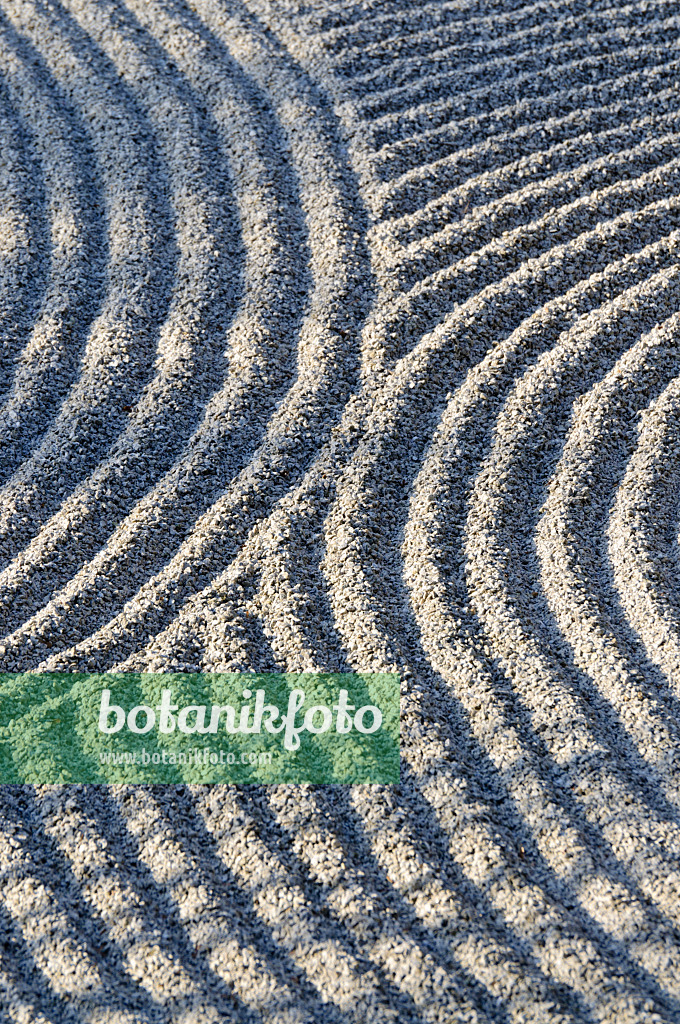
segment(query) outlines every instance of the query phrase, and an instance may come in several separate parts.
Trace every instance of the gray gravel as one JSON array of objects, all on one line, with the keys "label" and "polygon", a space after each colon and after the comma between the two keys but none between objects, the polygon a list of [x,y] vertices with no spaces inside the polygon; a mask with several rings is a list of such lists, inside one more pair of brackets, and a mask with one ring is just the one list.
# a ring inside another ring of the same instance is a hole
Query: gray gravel
[{"label": "gray gravel", "polygon": [[680,11],[674,2],[432,0],[0,0],[0,670],[398,671],[402,679],[403,782],[397,787],[4,787],[0,795],[0,1019],[18,1024],[317,1024],[680,1024],[680,112]]}]

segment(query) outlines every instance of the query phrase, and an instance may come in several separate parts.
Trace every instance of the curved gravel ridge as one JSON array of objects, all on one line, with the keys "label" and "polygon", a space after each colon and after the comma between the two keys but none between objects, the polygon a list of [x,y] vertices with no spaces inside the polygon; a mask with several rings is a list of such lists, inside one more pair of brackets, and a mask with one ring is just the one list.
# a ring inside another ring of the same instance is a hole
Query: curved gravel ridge
[{"label": "curved gravel ridge", "polygon": [[76,378],[87,331],[103,297],[103,274],[108,245],[100,205],[91,203],[88,191],[95,185],[96,168],[83,126],[65,101],[56,83],[35,72],[43,62],[39,53],[4,21],[0,22],[0,51],[4,87],[33,154],[35,184],[43,194],[36,204],[43,214],[35,224],[34,253],[41,263],[31,272],[32,328],[15,332],[14,347],[20,339],[21,347],[7,366],[3,384],[3,402],[0,418],[2,437],[1,473],[4,483],[46,431],[45,394],[49,394],[54,404],[54,413]]},{"label": "curved gravel ridge", "polygon": [[18,341],[30,322],[31,312],[39,302],[44,280],[44,266],[39,239],[44,229],[44,199],[39,166],[31,151],[31,140],[25,124],[7,104],[4,94],[0,103],[0,120],[1,146],[4,157],[0,170],[0,203],[2,211],[0,233],[0,328],[3,389],[2,398],[6,395],[6,383],[11,377],[12,364],[20,349]]},{"label": "curved gravel ridge", "polygon": [[[678,648],[676,631],[673,627],[678,615],[678,598],[675,574],[678,541],[677,470],[673,455],[678,442],[677,426],[678,384],[675,378],[649,406],[640,411],[635,448],[628,462],[613,505],[607,531],[607,546],[616,593],[634,634],[642,643],[651,662],[658,667],[673,696],[678,698]],[[649,516],[652,508],[656,513],[654,520]]]},{"label": "curved gravel ridge", "polygon": [[427,0],[0,0],[0,667],[4,670],[398,671],[402,680],[402,781],[397,787],[5,787],[0,795],[0,1014],[12,1022],[352,1024],[669,1024],[680,1021],[680,630],[678,469],[680,389],[680,123],[677,107],[680,14],[672,0],[538,0]]}]

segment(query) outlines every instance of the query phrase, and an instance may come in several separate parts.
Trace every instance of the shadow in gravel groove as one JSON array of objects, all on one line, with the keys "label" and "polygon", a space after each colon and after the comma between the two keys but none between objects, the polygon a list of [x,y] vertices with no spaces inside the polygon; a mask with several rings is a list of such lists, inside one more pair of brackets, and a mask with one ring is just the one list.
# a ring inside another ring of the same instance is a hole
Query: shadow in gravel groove
[{"label": "shadow in gravel groove", "polygon": [[[35,501],[31,521],[10,532],[6,540],[5,560],[15,553],[59,507],[67,490],[71,490],[94,469],[99,461],[125,429],[127,415],[121,408],[122,404],[136,402],[147,384],[153,379],[161,329],[169,311],[179,255],[174,242],[175,215],[168,198],[170,191],[163,164],[155,148],[153,129],[129,90],[120,79],[114,66],[79,28],[70,26],[72,46],[82,55],[88,55],[96,82],[106,82],[126,112],[132,138],[138,133],[146,158],[145,168],[154,187],[146,196],[155,234],[154,255],[145,283],[148,309],[144,313],[135,308],[132,298],[118,293],[119,307],[108,311],[112,322],[119,331],[121,321],[139,340],[138,350],[141,354],[135,375],[129,374],[115,396],[111,390],[104,405],[97,410],[99,419],[93,417],[93,411],[82,407],[65,422],[63,406],[57,410],[58,415],[36,441],[31,456],[5,486],[4,491],[27,491],[39,476],[40,483],[39,507]],[[51,83],[54,77],[33,47],[15,33],[28,59],[42,66]],[[48,441],[61,442],[59,457],[48,458],[45,445]],[[99,312],[103,313],[107,304],[109,283],[107,279],[107,291],[101,300]],[[64,485],[57,482],[58,470],[69,477]],[[48,469],[54,486],[47,487],[44,480]],[[54,19],[57,6],[53,5],[50,16]],[[81,384],[82,376],[70,384]],[[0,14],[4,25],[8,16]]]},{"label": "shadow in gravel groove", "polygon": [[[530,882],[538,885],[555,905],[565,909],[576,929],[596,943],[610,961],[638,979],[661,1006],[672,1008],[680,1021],[680,1005],[665,992],[654,978],[630,960],[625,946],[610,935],[578,905],[578,899],[565,880],[559,878],[541,854],[520,810],[502,782],[499,771],[471,733],[465,721],[465,712],[448,690],[445,682],[428,667],[426,681],[419,690],[422,700],[422,720],[437,723],[450,748],[458,750],[458,760],[449,763],[467,783],[466,792],[470,803],[480,803],[488,807],[488,818],[495,821],[495,828],[504,832],[503,845],[515,866]],[[491,921],[500,939],[515,947],[519,946],[530,961],[534,958],[519,936],[510,933],[502,916],[450,858],[451,837],[438,822],[433,807],[420,791],[417,780],[407,761],[402,757],[400,793],[412,806],[410,820],[415,842],[427,853],[428,862],[436,850],[436,870],[444,876],[453,872],[452,887],[463,894],[488,925]],[[608,876],[621,880],[642,903],[647,901],[595,828],[585,819],[579,806],[560,789],[560,798],[553,789],[552,798],[566,810],[587,841],[597,864]],[[363,823],[347,798],[347,791],[343,786],[341,828],[349,833],[346,848],[353,855],[363,847],[366,861],[374,859],[365,837]],[[545,764],[550,758],[525,716],[513,712],[513,719],[526,749],[531,749]],[[428,664],[424,651],[419,655],[416,644],[410,644],[408,654],[413,663]],[[580,1001],[578,995],[564,986],[567,1004]],[[676,929],[655,909],[652,914],[673,933]],[[393,889],[394,897],[412,914],[412,909],[400,893]],[[333,800],[324,789],[321,796],[334,814]],[[501,806],[505,820],[500,823],[494,809]],[[383,871],[374,862],[373,871],[379,874]],[[517,851],[521,848],[525,851],[521,861]],[[563,988],[549,982],[557,991]]]},{"label": "shadow in gravel groove", "polygon": [[[114,859],[118,868],[139,899],[135,909],[156,941],[159,934],[163,934],[167,948],[178,960],[191,979],[206,990],[205,995],[211,997],[227,1011],[237,1010],[239,1024],[257,1024],[258,1019],[252,1010],[240,1002],[232,988],[210,968],[202,957],[199,961],[181,918],[179,908],[163,887],[157,883],[148,867],[139,855],[137,840],[128,830],[118,802],[110,793],[107,786],[64,787],[71,799],[76,798],[82,811],[95,822],[99,835],[106,840],[107,847]],[[107,939],[103,960],[108,968],[110,959],[115,962],[118,974],[121,969],[121,953],[114,940]],[[60,855],[68,867],[68,858],[59,850]]]},{"label": "shadow in gravel groove", "polygon": [[[253,613],[247,616],[248,620],[246,627],[247,649],[248,653],[247,658],[241,660],[234,668],[229,667],[229,671],[276,673],[286,672],[286,668],[284,663],[278,659],[272,647],[270,638],[266,634],[263,622],[259,616]],[[259,582],[259,574],[253,585],[253,595]]]},{"label": "shadow in gravel groove", "polygon": [[[11,1002],[15,997],[23,1003],[21,1011],[44,1014],[47,1024],[81,1024],[81,1019],[65,1000],[51,989],[48,980],[37,965],[29,947],[16,922],[0,903],[0,942],[2,949],[0,956],[0,983],[4,1000]],[[15,1011],[12,1016],[1,1014],[0,1021],[4,1024],[17,1024],[17,1007],[11,1007]],[[14,992],[10,987],[13,983]]]},{"label": "shadow in gravel groove", "polygon": [[[4,445],[0,462],[0,484],[1,486],[31,453],[48,431],[59,411],[60,403],[76,379],[91,325],[101,311],[106,295],[105,273],[109,255],[106,215],[98,200],[101,188],[95,155],[91,147],[87,129],[73,106],[69,103],[39,52],[26,38],[16,31],[4,12],[0,9],[0,25],[22,63],[38,76],[42,85],[51,96],[54,107],[69,126],[70,138],[79,159],[78,172],[81,179],[79,197],[88,195],[95,200],[83,206],[82,213],[86,212],[88,277],[94,286],[85,305],[74,315],[69,309],[67,322],[70,373],[51,380],[49,398],[27,419],[22,418],[21,431],[13,439],[13,444]],[[36,153],[32,160],[32,184],[37,201],[30,204],[34,232],[40,252],[39,273],[31,276],[31,288],[34,294],[31,312],[32,323],[22,326],[23,337],[27,339],[40,314],[40,300],[45,298],[48,292],[51,257],[53,253],[45,179]],[[24,123],[28,152],[32,149],[30,128]],[[8,381],[8,390],[12,387],[12,381]]]},{"label": "shadow in gravel groove", "polygon": [[[669,410],[666,405],[665,427],[659,440],[659,453],[646,471],[654,470],[644,482],[644,492],[635,498],[633,508],[638,534],[633,552],[642,563],[632,581],[617,582],[617,573],[622,573],[621,552],[617,552],[617,567],[612,550],[613,536],[602,536],[601,546],[605,554],[603,559],[602,584],[609,596],[611,621],[614,630],[620,622],[622,632],[636,653],[644,651],[650,659],[654,656],[654,685],[675,712],[674,720],[680,723],[680,696],[677,673],[677,639],[673,644],[671,658],[667,661],[667,651],[660,652],[654,628],[662,617],[667,628],[680,634],[680,553],[679,540],[680,512],[680,465],[674,456],[680,447],[680,424],[677,411]],[[616,508],[617,526],[621,531],[622,511],[616,507],[624,500],[628,475],[634,469],[641,471],[644,456],[651,457],[651,447],[642,430],[617,485],[617,491],[609,506],[609,525]],[[644,587],[643,596],[654,601],[653,615],[636,607],[632,595],[640,586],[640,577]],[[644,514],[643,527],[640,531],[640,503],[644,493],[648,505]],[[662,633],[659,646],[666,648],[668,643]],[[680,378],[676,378],[667,390],[671,390]],[[648,416],[652,410],[650,402],[645,411]],[[626,502],[630,507],[631,496],[629,491]],[[663,394],[659,403],[665,403]],[[640,555],[648,556],[643,562]]]},{"label": "shadow in gravel groove", "polygon": [[[435,867],[439,879],[465,902],[471,911],[472,923],[476,921],[501,943],[514,950],[539,974],[544,974],[526,944],[505,921],[489,902],[487,897],[465,876],[461,869],[450,857],[450,838],[442,829],[432,808],[419,790],[409,765],[402,762],[401,781],[394,791],[400,806],[410,805],[412,812],[410,819],[413,839],[427,849],[428,863]],[[352,805],[347,791],[343,786],[340,831],[349,859],[356,859],[358,865],[374,858],[366,835],[363,821]],[[417,916],[413,907],[398,890],[393,887],[382,868],[374,862],[373,869],[376,877],[382,881],[388,905],[410,916],[418,932],[431,939],[435,938]],[[589,1024],[593,1019],[579,995],[565,985],[561,985],[543,975],[545,981],[563,1008],[578,1015],[583,1024]],[[468,984],[484,997],[480,1006],[488,1012],[492,1009],[491,996],[480,993],[481,985],[472,978]],[[508,845],[512,844],[521,835],[521,831],[508,831]],[[531,839],[527,837],[526,855],[531,856]]]},{"label": "shadow in gravel groove", "polygon": [[[244,942],[252,942],[282,985],[287,985],[292,981],[299,989],[301,1003],[314,1009],[322,1019],[330,1024],[348,1024],[348,1017],[333,1005],[322,1000],[319,992],[307,979],[303,970],[298,967],[272,935],[270,927],[259,916],[250,895],[245,892],[235,876],[217,853],[214,840],[196,807],[194,798],[186,786],[152,787],[158,794],[157,805],[170,827],[199,866],[202,873],[215,884],[220,905],[227,914],[237,915],[234,927]],[[242,796],[250,787],[214,787],[234,789]]]},{"label": "shadow in gravel groove", "polygon": [[[212,586],[205,607],[197,606],[188,627],[175,632],[161,654],[155,655],[151,669],[141,663],[134,671],[160,671],[166,663],[171,663],[172,671],[193,672],[278,673],[286,670],[274,652],[261,619],[253,608],[261,573],[245,571],[222,588]],[[229,607],[234,614],[218,638],[207,637],[201,626],[209,620],[216,605]],[[120,665],[114,665],[117,671],[123,670]],[[217,645],[219,650],[210,652]],[[130,670],[127,662],[124,670]]]},{"label": "shadow in gravel groove", "polygon": [[[287,463],[288,475],[283,480],[279,471],[271,473],[270,465],[283,444],[277,439],[274,446],[266,441],[251,463],[258,487],[265,491],[259,480],[271,477],[266,486],[266,503],[263,510],[254,509],[242,515],[238,533],[232,535],[224,531],[212,538],[210,556],[202,558],[203,566],[190,576],[170,581],[167,597],[159,600],[154,589],[154,607],[144,608],[143,621],[132,623],[129,636],[120,635],[114,644],[107,643],[107,665],[116,663],[169,626],[176,614],[175,607],[204,589],[236,554],[245,539],[245,535],[300,478],[315,456],[324,433],[331,428],[324,423],[330,412],[338,418],[358,381],[358,352],[347,342],[344,354],[343,376],[337,378],[328,404],[321,407],[307,424],[306,434],[295,456],[294,469]],[[321,120],[334,155],[333,172],[354,230],[351,234],[351,261],[347,261],[347,280],[334,294],[334,308],[326,315],[337,327],[343,339],[356,339],[366,316],[367,295],[371,281],[369,255],[364,241],[367,219],[357,186],[328,101],[297,64],[282,48],[274,36],[249,14],[249,19],[276,49],[276,58],[286,71],[291,71],[305,82],[305,87],[316,103],[316,116]],[[220,51],[222,45],[190,11],[185,16],[194,31]],[[347,302],[340,304],[351,288],[363,288],[364,301],[357,309]],[[286,443],[292,458],[295,446],[289,438]],[[89,667],[92,662],[78,652],[82,663]],[[69,666],[75,667],[74,657],[68,654]]]},{"label": "shadow in gravel groove", "polygon": [[[108,936],[106,927],[96,912],[80,894],[80,888],[68,860],[58,845],[45,829],[35,788],[31,786],[0,786],[0,815],[25,830],[27,834],[21,845],[28,857],[27,874],[46,886],[52,895],[58,910],[65,914],[88,958],[96,964],[106,988],[107,999],[121,1011],[129,1007],[141,1008],[144,1015],[155,1024],[164,1024],[157,1003],[129,974],[120,949]],[[46,978],[41,989],[50,982]]]},{"label": "shadow in gravel groove", "polygon": [[[612,963],[626,963],[629,972],[660,1005],[673,1006],[680,1020],[680,1009],[645,970],[629,960],[625,947],[610,936],[578,904],[578,900],[567,883],[557,877],[540,853],[519,809],[499,778],[499,770],[490,760],[470,730],[464,710],[442,680],[429,669],[427,682],[419,691],[423,701],[421,719],[437,725],[449,741],[451,749],[465,750],[462,774],[468,784],[468,793],[477,793],[477,799],[489,805],[488,784],[497,790],[497,800],[511,816],[507,841],[519,865],[516,851],[521,844],[527,852],[521,869],[527,878],[536,882],[556,905],[568,908],[567,913],[585,935],[595,940]],[[601,832],[586,819],[581,808],[562,788],[553,785],[549,774],[539,771],[556,805],[565,810],[586,841],[596,864],[607,876],[620,880],[644,905],[648,902],[618,860]],[[398,628],[385,627],[391,637],[401,636],[400,662],[430,667],[427,656],[417,639],[418,629],[410,607],[410,595],[405,588],[400,574],[386,572],[395,583],[389,615],[400,615]],[[532,725],[529,713],[519,706],[512,688],[506,680],[498,693],[498,703],[515,726],[525,749],[531,752],[538,765],[552,764],[552,758]],[[326,666],[335,662],[338,653],[329,651],[324,638],[324,631],[316,621],[307,620],[305,632],[320,664]],[[433,828],[447,846],[449,842],[438,824],[428,801],[419,794],[419,806],[410,819],[414,822],[430,818],[430,826],[419,838],[429,844]],[[663,811],[668,820],[674,820],[674,810],[647,785],[638,785],[638,775],[629,780],[642,797],[651,797],[652,805]],[[673,935],[675,929],[655,907],[651,915]],[[408,469],[398,476],[403,481],[405,502],[412,491]],[[504,680],[504,673],[496,666],[494,678]],[[400,450],[412,453],[412,444],[403,443]],[[398,538],[392,546],[393,553],[401,550]],[[420,460],[416,458],[413,475],[420,470]],[[490,907],[488,912],[497,918],[499,913]],[[386,602],[382,591],[381,606]],[[482,787],[479,779],[487,781]]]},{"label": "shadow in gravel groove", "polygon": [[[326,38],[325,47],[332,52],[349,51],[356,43],[361,50],[366,49],[366,32],[370,26],[370,46],[383,46],[390,41],[409,42],[421,21],[429,31],[441,31],[457,23],[465,24],[474,19],[475,12],[483,12],[478,16],[485,18],[487,5],[477,0],[466,0],[454,3],[420,3],[416,0],[400,3],[397,11],[388,0],[383,5],[377,5],[369,14],[364,4],[354,4],[355,17],[347,18],[346,8],[342,7],[334,25],[329,25],[330,17],[322,17],[318,31],[330,37],[337,36],[337,45],[333,45],[331,38]],[[527,4],[522,0],[506,0],[502,14],[504,20],[509,17],[517,17],[523,13],[537,9],[544,11],[552,6],[542,3]],[[411,30],[403,35],[405,29]],[[578,8],[585,5],[573,5]]]},{"label": "shadow in gravel groove", "polygon": [[[352,667],[343,650],[342,639],[335,625],[327,588],[319,567],[325,554],[322,546],[305,545],[281,552],[286,568],[286,581],[305,594],[307,612],[296,617],[295,624],[298,635],[309,651],[314,652],[315,662],[326,672],[352,672]],[[332,505],[335,491],[333,480],[330,489],[319,496],[319,507],[321,511],[316,517],[321,528],[322,513],[327,513],[327,503]],[[299,670],[300,665],[292,663],[285,650],[281,648],[277,662],[283,666],[282,671]],[[265,615],[264,601],[262,597],[260,614]],[[274,650],[277,642],[269,640],[270,645]],[[295,511],[291,515],[291,520],[295,523]]]},{"label": "shadow in gravel groove", "polygon": [[[599,623],[609,629],[621,652],[625,654],[627,670],[633,678],[637,675],[644,685],[652,687],[655,695],[662,699],[664,707],[655,707],[655,714],[673,733],[677,733],[680,720],[680,698],[670,687],[668,681],[658,667],[646,657],[644,646],[631,628],[614,587],[613,568],[604,561],[602,569],[609,570],[607,579],[601,575],[596,588],[591,588],[589,594],[596,597],[607,608]],[[542,593],[533,602],[535,618],[546,624],[546,631],[555,660],[553,669],[568,690],[584,700],[590,709],[597,709],[610,730],[618,749],[621,745],[621,736],[630,736],[627,727],[616,708],[603,694],[591,676],[575,663],[573,652],[556,624],[548,602]],[[649,778],[655,771],[636,748],[634,741],[631,737],[625,745],[627,749],[625,762],[632,767],[639,795],[667,821],[680,821],[680,808],[659,793],[659,779]]]},{"label": "shadow in gravel groove", "polygon": [[[367,864],[371,864],[371,874],[388,908],[396,911],[399,918],[420,945],[447,974],[454,977],[475,1007],[483,1014],[499,1024],[507,1024],[509,1019],[492,995],[459,964],[451,954],[442,954],[433,936],[417,916],[414,909],[390,883],[383,869],[375,863],[374,856],[363,834],[360,822],[347,797],[349,787],[337,787],[344,798],[342,805],[342,817],[337,823],[347,834],[351,844],[345,850],[349,862],[355,861],[365,873]],[[278,822],[269,804],[266,789],[259,786],[239,787],[239,794],[257,822],[260,838],[284,863],[292,880],[301,887],[317,915],[328,924],[332,924],[358,961],[364,961],[380,979],[382,989],[393,1001],[393,1005],[409,1013],[408,1020],[421,1020],[418,1009],[410,996],[395,986],[376,962],[368,959],[358,946],[349,929],[340,921],[332,921],[332,911],[326,910],[321,887],[311,876],[308,868],[292,849],[293,838]],[[326,792],[326,786],[315,787],[316,792]],[[509,945],[517,944],[516,936],[512,936]],[[338,809],[337,802],[333,809],[335,815]],[[504,929],[498,929],[499,937]]]},{"label": "shadow in gravel groove", "polygon": [[[24,575],[21,607],[14,608],[13,595],[5,595],[0,606],[0,630],[9,635],[42,607],[56,591],[68,584],[75,571],[93,557],[116,527],[157,481],[177,463],[191,446],[192,436],[206,404],[230,379],[214,379],[222,364],[225,339],[238,310],[241,288],[228,281],[221,294],[217,291],[201,311],[201,318],[213,340],[205,340],[197,356],[198,366],[194,372],[199,384],[185,399],[185,408],[175,409],[168,401],[163,441],[159,444],[157,424],[140,424],[134,433],[129,428],[107,454],[113,460],[120,456],[116,469],[102,465],[95,467],[94,475],[80,485],[80,492],[89,487],[97,496],[96,505],[78,522],[77,545],[73,544],[73,536],[48,551],[50,574],[44,572],[41,564],[35,566],[29,581]],[[222,223],[214,227],[217,243],[223,251],[237,251],[234,257],[237,267],[228,269],[238,278],[244,254],[239,252],[240,238],[237,214],[227,168],[227,159],[219,142],[218,130],[199,95],[192,90],[181,73],[175,69],[172,82],[186,100],[188,108],[197,115],[200,125],[199,141],[220,155],[219,168],[214,168],[223,198]],[[183,502],[182,532],[176,531],[177,543],[181,543],[190,531],[193,521],[217,496],[226,483],[221,472],[212,473],[212,491],[197,487]],[[143,29],[133,15],[116,4],[134,32],[143,36],[145,57],[154,59],[160,75],[165,69],[167,55]],[[131,551],[127,550],[125,561],[126,586],[122,580],[117,599],[123,600],[135,592],[130,583],[135,567]],[[163,564],[153,557],[153,545],[147,532],[147,572],[152,573]],[[77,35],[83,31],[65,10],[62,15]],[[153,473],[146,458],[149,450],[154,452]],[[298,241],[293,234],[290,247],[295,248]],[[129,454],[118,452],[126,444]],[[167,524],[161,524],[167,541]],[[145,475],[139,473],[140,458]],[[241,467],[237,460],[232,474]],[[233,445],[228,454],[237,454]],[[111,496],[111,480],[116,488]],[[281,178],[288,178],[284,169]]]}]

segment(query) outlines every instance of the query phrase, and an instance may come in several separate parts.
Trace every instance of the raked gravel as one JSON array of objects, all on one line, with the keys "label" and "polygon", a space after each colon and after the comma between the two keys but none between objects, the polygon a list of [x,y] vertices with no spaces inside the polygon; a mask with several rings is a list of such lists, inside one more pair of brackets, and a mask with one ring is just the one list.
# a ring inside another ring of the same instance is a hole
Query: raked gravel
[{"label": "raked gravel", "polygon": [[0,841],[0,1020],[21,1024],[257,1024],[680,1024],[680,113],[680,12],[674,0],[536,0],[0,0],[0,670],[398,671],[402,681],[402,782],[396,787],[3,787]]}]

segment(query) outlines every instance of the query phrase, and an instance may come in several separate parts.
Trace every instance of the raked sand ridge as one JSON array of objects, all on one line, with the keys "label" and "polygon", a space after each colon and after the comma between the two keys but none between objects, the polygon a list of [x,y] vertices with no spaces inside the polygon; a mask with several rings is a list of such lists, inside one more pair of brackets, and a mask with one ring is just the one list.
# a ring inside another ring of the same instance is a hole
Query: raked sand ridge
[{"label": "raked sand ridge", "polygon": [[417,0],[0,0],[0,670],[398,671],[402,679],[402,783],[397,787],[3,787],[0,847],[0,1021],[4,1024],[319,1024],[662,1024],[680,1021],[680,14],[675,2]]}]

